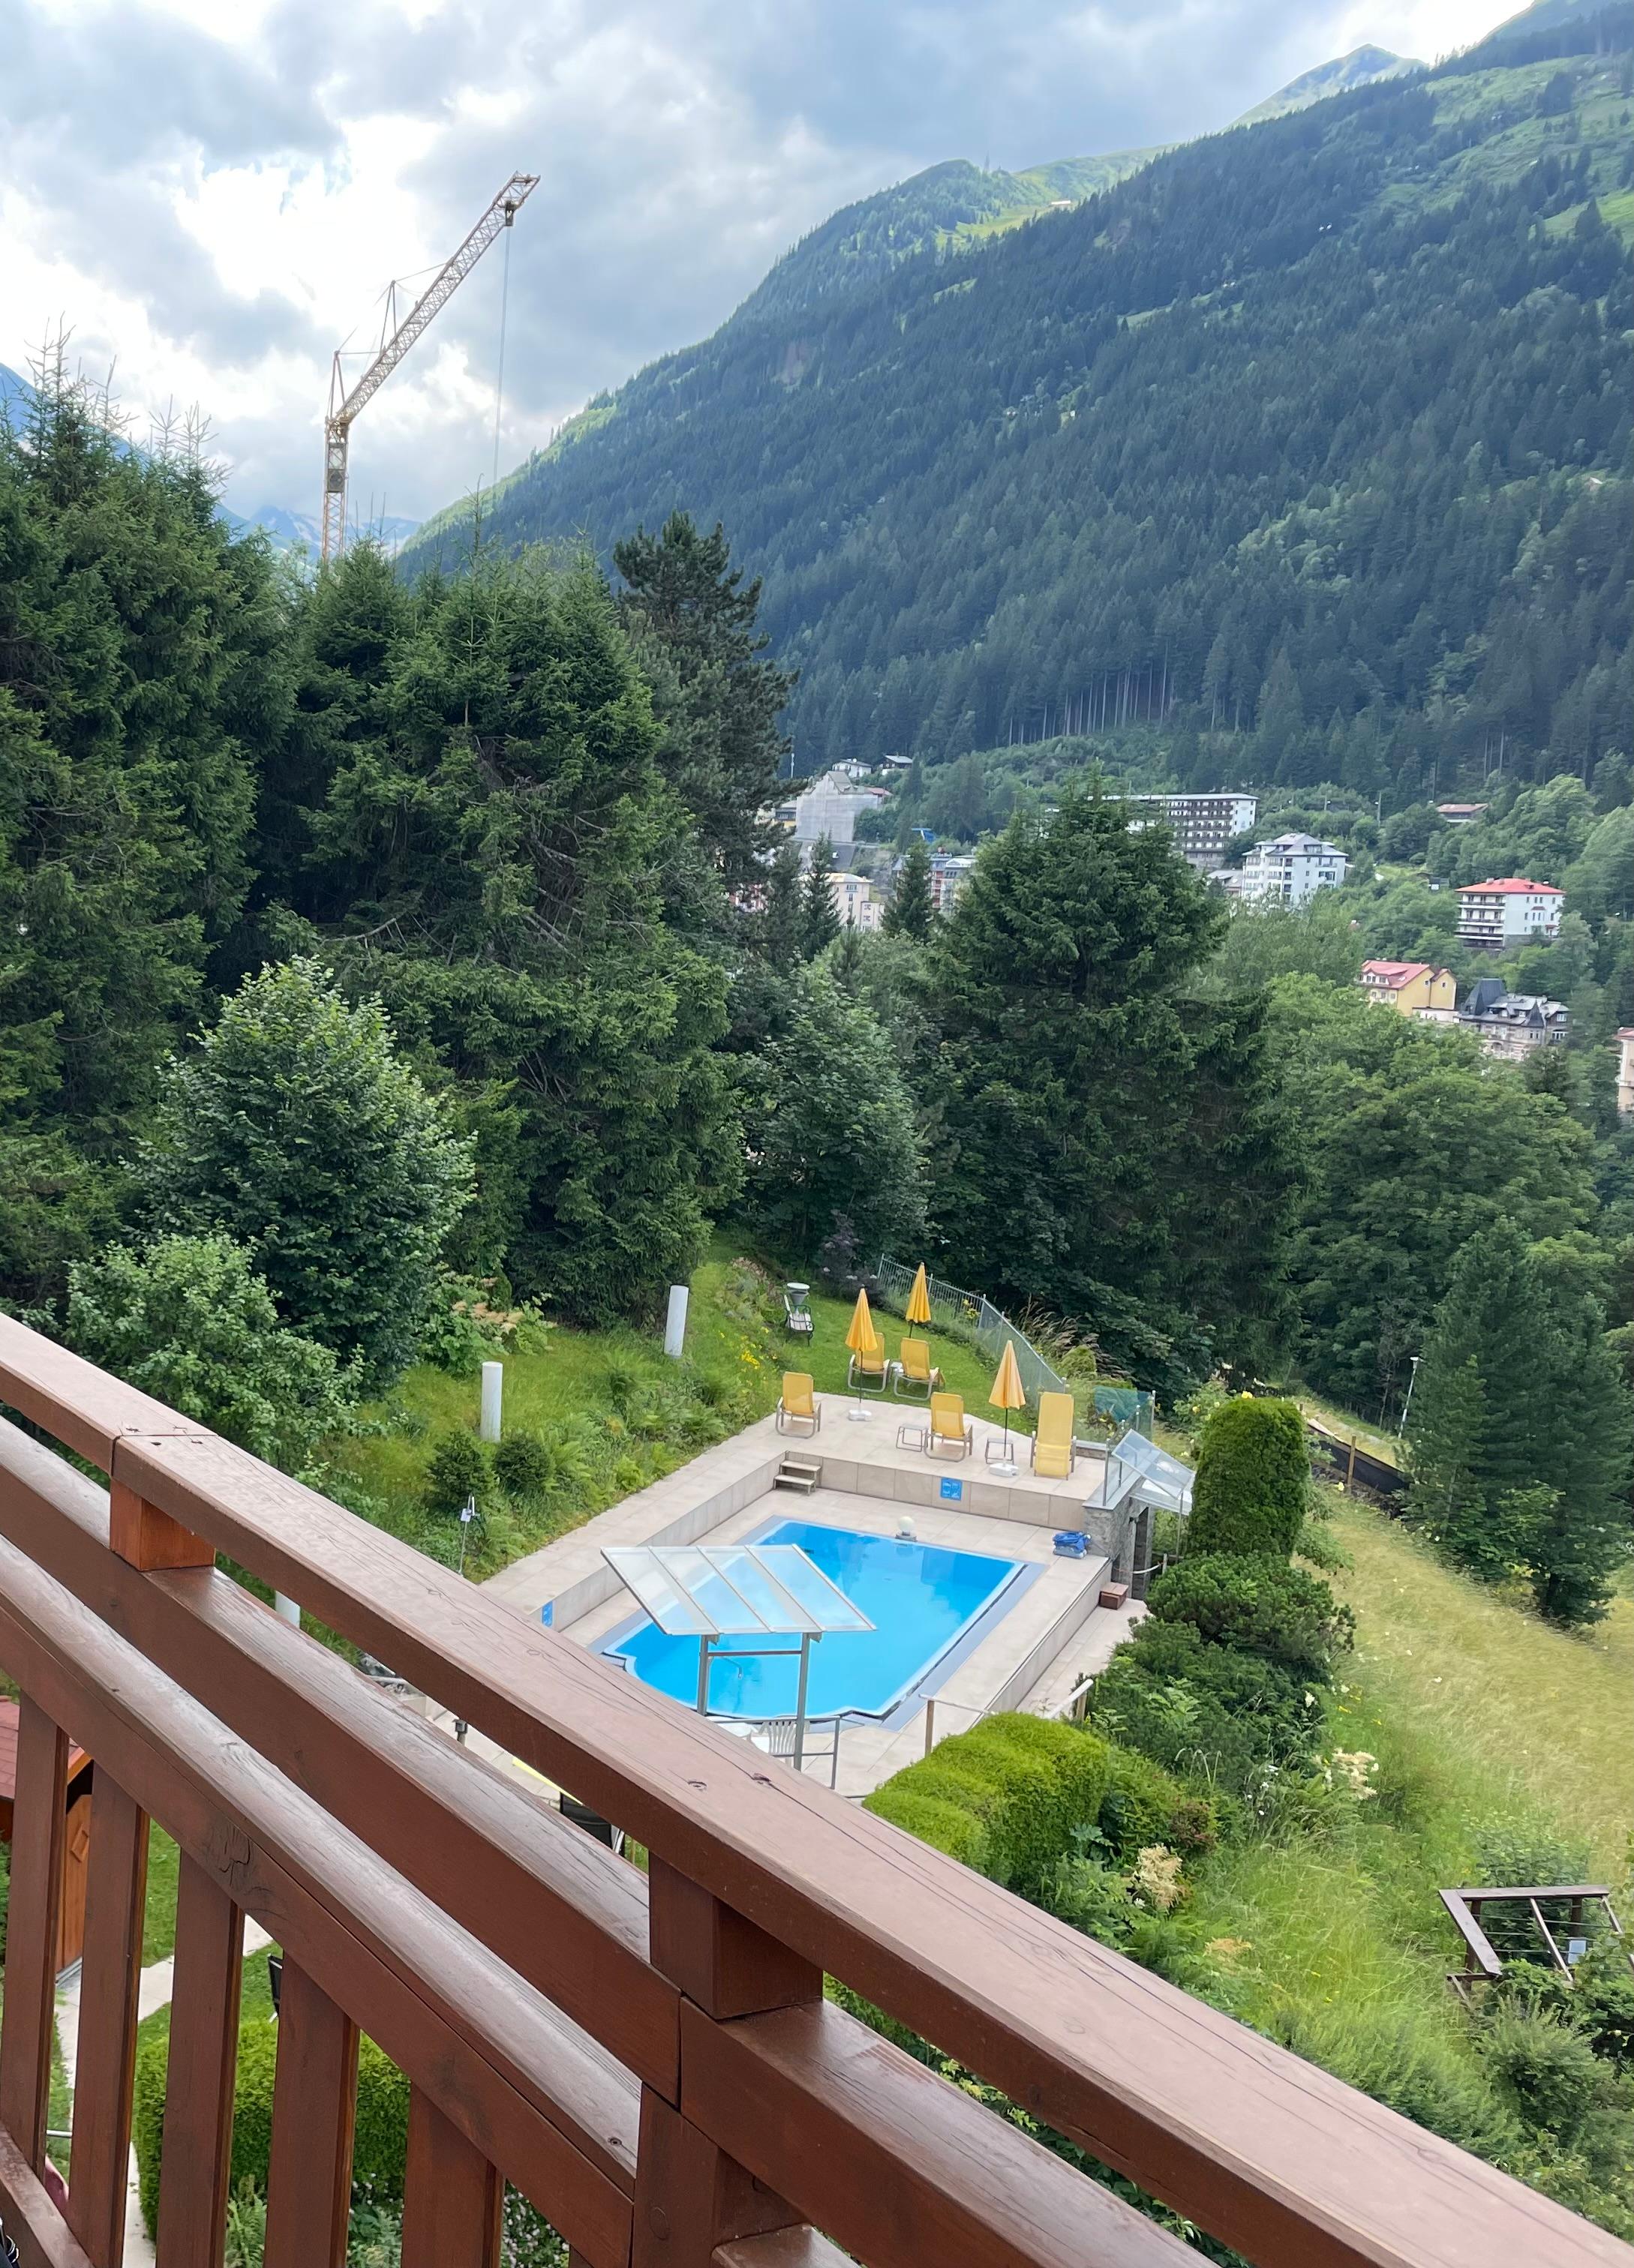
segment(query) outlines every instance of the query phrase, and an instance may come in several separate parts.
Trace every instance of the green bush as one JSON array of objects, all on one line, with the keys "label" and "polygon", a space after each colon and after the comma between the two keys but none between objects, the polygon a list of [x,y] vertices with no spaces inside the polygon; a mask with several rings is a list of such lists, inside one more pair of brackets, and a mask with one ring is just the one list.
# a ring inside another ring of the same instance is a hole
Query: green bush
[{"label": "green bush", "polygon": [[865,1807],[1001,1882],[1012,1886],[1035,1884],[1073,1845],[1073,1830],[1097,1822],[1111,1780],[1107,1744],[1091,1732],[1045,1719],[1009,1713],[991,1719],[938,1745],[930,1756],[894,1776],[867,1799]]},{"label": "green bush", "polygon": [[1241,1395],[1222,1403],[1209,1418],[1202,1430],[1187,1539],[1187,1553],[1273,1554],[1285,1560],[1290,1555],[1304,1523],[1309,1491],[1309,1462],[1301,1413],[1291,1401]]},{"label": "green bush", "polygon": [[[402,2198],[407,2137],[409,2082],[378,2047],[366,2038],[360,2041],[353,2161],[354,2194],[389,2203]],[[277,2024],[252,2016],[240,2034],[236,2074],[230,2184],[236,2194],[246,2183],[264,2196],[268,2177],[277,2036]],[[156,2231],[167,2071],[168,2027],[160,2026],[143,2041],[136,2063],[132,2124],[142,2212],[149,2231]]]},{"label": "green bush", "polygon": [[489,1485],[489,1462],[476,1436],[462,1427],[443,1433],[433,1447],[426,1462],[424,1492],[426,1504],[432,1511],[451,1517],[457,1515],[468,1499],[475,1498],[479,1506]]},{"label": "green bush", "polygon": [[1512,2006],[1499,2009],[1485,2025],[1481,2043],[1483,2059],[1528,2127],[1543,2130],[1568,2145],[1576,2140],[1593,2112],[1609,2106],[1620,2086],[1612,2066],[1595,2053],[1588,2039],[1555,2012]]},{"label": "green bush", "polygon": [[1305,1699],[1310,1687],[1280,1663],[1207,1642],[1190,1624],[1163,1622],[1153,1616],[1141,1624],[1134,1638],[1120,1646],[1092,1689],[1094,1725],[1113,1742],[1135,1748],[1169,1771],[1212,1793],[1220,1788],[1260,1805],[1268,1782],[1282,1772],[1308,1765],[1314,1757],[1325,1728],[1323,1710]]},{"label": "green bush", "polygon": [[1131,1863],[1140,1850],[1159,1843],[1185,1854],[1200,1853],[1212,1847],[1218,1836],[1213,1805],[1186,1788],[1174,1776],[1138,1749],[1113,1743],[1107,1745],[1111,1778],[1099,1815],[1099,1830],[1121,1863]]},{"label": "green bush", "polygon": [[1206,1640],[1280,1661],[1306,1678],[1327,1682],[1335,1653],[1354,1644],[1355,1617],[1349,1608],[1339,1606],[1326,1581],[1264,1556],[1247,1557],[1222,1553],[1188,1555],[1153,1584],[1148,1604],[1158,1620],[1193,1625]]},{"label": "green bush", "polygon": [[506,1434],[495,1448],[492,1460],[494,1479],[508,1496],[523,1499],[536,1498],[543,1493],[555,1476],[556,1460],[551,1446],[537,1433],[521,1431]]}]

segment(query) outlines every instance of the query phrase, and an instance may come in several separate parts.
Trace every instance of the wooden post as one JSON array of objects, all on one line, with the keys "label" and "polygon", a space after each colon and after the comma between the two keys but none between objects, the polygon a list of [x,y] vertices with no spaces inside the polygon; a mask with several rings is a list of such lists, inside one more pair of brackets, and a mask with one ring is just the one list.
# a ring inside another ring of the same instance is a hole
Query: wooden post
[{"label": "wooden post", "polygon": [[0,2123],[36,2174],[43,2164],[54,2029],[56,1953],[63,1878],[68,1738],[26,1693],[21,1698],[11,1853],[11,1880],[4,1971],[4,2022],[0,2029]]},{"label": "wooden post", "polygon": [[141,1571],[213,1565],[215,1554],[209,1543],[137,1494],[117,1478],[109,1479],[109,1545],[115,1553]]},{"label": "wooden post", "polygon": [[350,2210],[359,2039],[356,2024],[286,1955],[283,1970],[268,2194],[264,2268],[344,2268]]},{"label": "wooden post", "polygon": [[166,2140],[160,2176],[159,2239],[167,2268],[217,2268],[222,2255],[228,2198],[240,1998],[244,1915],[216,1881],[184,1852],[181,1857],[165,2126]]},{"label": "wooden post", "polygon": [[[717,2246],[732,2240],[799,2225],[801,2215],[686,2120],[678,2105],[648,2085],[641,2092],[631,2268],[709,2268]],[[709,2017],[720,2021],[821,2000],[823,1972],[654,1855],[649,1860],[651,1962]]]},{"label": "wooden post", "polygon": [[134,1801],[100,1765],[93,1786],[85,1951],[83,1958],[68,2210],[69,2223],[95,2268],[121,2268],[125,2228],[135,2052],[149,1837],[149,1820]]},{"label": "wooden post", "polygon": [[1357,1438],[1353,1432],[1349,1446],[1349,1456],[1345,1484],[1346,1494],[1354,1494],[1354,1477],[1357,1453]]},{"label": "wooden post", "polygon": [[402,2252],[403,2268],[499,2268],[503,2184],[495,2169],[418,2087],[410,2090]]}]

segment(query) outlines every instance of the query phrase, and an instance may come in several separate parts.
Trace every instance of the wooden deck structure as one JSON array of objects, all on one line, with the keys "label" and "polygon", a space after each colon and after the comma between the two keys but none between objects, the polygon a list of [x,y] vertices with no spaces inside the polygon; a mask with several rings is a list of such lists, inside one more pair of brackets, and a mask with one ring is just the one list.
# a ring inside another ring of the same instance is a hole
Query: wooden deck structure
[{"label": "wooden deck structure", "polygon": [[[0,2212],[28,2268],[115,2268],[122,2240],[147,1817],[158,1818],[182,1848],[159,2242],[160,2268],[216,2268],[221,2258],[243,1914],[253,1914],[285,1949],[265,2268],[339,2268],[344,2257],[358,2036],[366,2030],[411,2081],[403,2268],[494,2268],[502,2183],[512,2182],[562,2231],[580,2268],[1171,2268],[1196,2257],[1171,2235],[822,1997],[829,1972],[1265,2268],[1627,2268],[1634,2253],[1588,2224],[461,1583],[453,1574],[12,1322],[0,1317],[0,1401],[110,1476],[107,1491],[18,1426],[0,1427],[0,1663],[22,1687],[10,1932],[0,2042]],[[98,1760],[67,2224],[41,2187],[64,1774],[70,1732]],[[647,1846],[646,1876],[452,1742],[215,1570],[219,1551],[288,1594]]]}]

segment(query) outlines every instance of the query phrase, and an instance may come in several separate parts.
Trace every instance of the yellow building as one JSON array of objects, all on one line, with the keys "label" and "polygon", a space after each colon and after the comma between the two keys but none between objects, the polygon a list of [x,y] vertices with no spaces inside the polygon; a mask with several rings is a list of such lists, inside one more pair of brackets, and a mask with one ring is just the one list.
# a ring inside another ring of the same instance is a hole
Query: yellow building
[{"label": "yellow building", "polygon": [[1452,972],[1425,963],[1372,961],[1364,962],[1359,983],[1369,998],[1394,1007],[1401,1014],[1423,1016],[1433,1020],[1452,1020],[1455,1008],[1456,983]]}]

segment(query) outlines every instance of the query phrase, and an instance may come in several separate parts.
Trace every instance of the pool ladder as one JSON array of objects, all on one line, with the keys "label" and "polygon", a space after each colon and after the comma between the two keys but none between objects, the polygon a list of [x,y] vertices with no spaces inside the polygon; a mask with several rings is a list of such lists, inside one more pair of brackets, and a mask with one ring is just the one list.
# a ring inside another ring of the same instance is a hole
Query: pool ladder
[{"label": "pool ladder", "polygon": [[774,1487],[810,1495],[820,1485],[822,1472],[821,1461],[787,1453],[783,1456],[773,1483]]}]

